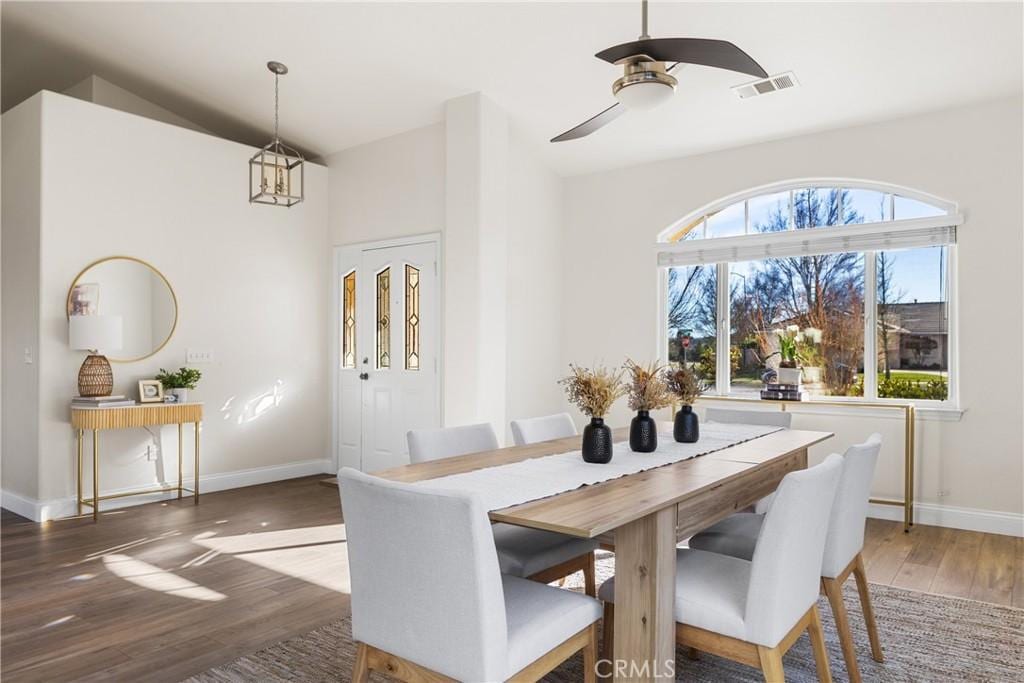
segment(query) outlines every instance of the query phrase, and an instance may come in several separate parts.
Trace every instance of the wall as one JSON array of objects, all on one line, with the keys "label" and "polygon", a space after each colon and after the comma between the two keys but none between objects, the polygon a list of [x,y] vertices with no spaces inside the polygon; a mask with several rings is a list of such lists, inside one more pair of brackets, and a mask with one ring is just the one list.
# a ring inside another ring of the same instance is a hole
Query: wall
[{"label": "wall", "polygon": [[[214,351],[215,362],[198,366],[205,375],[192,398],[205,402],[201,470],[205,490],[328,471],[327,291],[329,256],[322,247],[327,243],[327,171],[322,166],[307,165],[307,201],[290,209],[248,204],[244,194],[247,159],[255,150],[235,143],[44,91],[32,100],[41,101],[42,177],[39,295],[39,453],[3,451],[23,467],[37,467],[39,481],[35,497],[43,507],[59,508],[74,491],[74,436],[67,423],[68,399],[76,393],[76,376],[83,354],[68,350],[64,300],[73,276],[88,262],[111,254],[135,255],[159,268],[174,287],[180,306],[178,327],[170,343],[154,357],[135,363],[114,365],[115,393],[137,394],[136,381],[185,364],[186,348]],[[106,492],[156,483],[176,471],[176,430],[170,427],[152,439],[143,429],[102,435],[101,489]],[[153,463],[144,457],[149,446],[159,446],[164,456]],[[5,406],[12,397],[12,386],[4,382]],[[4,249],[6,262],[18,258]]]},{"label": "wall", "polygon": [[168,110],[94,75],[92,75],[63,92],[64,94],[97,104],[203,133],[210,133],[206,129]]},{"label": "wall", "polygon": [[509,158],[508,189],[508,294],[507,415],[512,419],[549,414],[566,410],[563,394],[556,380],[567,372],[562,357],[562,282],[563,278],[562,179],[543,164],[535,152],[513,127]]},{"label": "wall", "polygon": [[325,162],[329,170],[329,234],[332,245],[351,244],[442,231],[445,224],[445,131],[443,122],[342,151],[326,157]]},{"label": "wall", "polygon": [[41,150],[41,97],[31,99],[8,111],[2,118],[2,236],[2,339],[2,373],[3,377],[1,486],[4,492],[33,500],[38,487],[38,468],[25,466],[19,459],[19,454],[38,453],[39,366],[37,362],[39,347],[39,242]]},{"label": "wall", "polygon": [[[657,354],[658,305],[654,242],[658,233],[681,216],[717,198],[770,182],[803,177],[845,177],[892,182],[958,202],[967,220],[959,235],[960,400],[964,413],[960,421],[922,420],[918,435],[917,497],[924,504],[919,518],[962,526],[981,526],[1006,533],[1024,534],[1024,471],[1020,340],[1022,336],[1022,106],[1019,97],[963,108],[567,179],[565,196],[566,228],[563,267],[566,273],[563,301],[563,361],[619,363],[625,357],[650,358]],[[797,418],[796,425],[834,427],[839,435],[827,448],[835,451],[880,425],[888,439],[875,484],[875,495],[897,497],[901,490],[902,458],[898,422],[877,417],[863,423],[839,415]],[[612,421],[622,424],[628,415],[620,404]],[[604,311],[596,321],[594,310]]]}]

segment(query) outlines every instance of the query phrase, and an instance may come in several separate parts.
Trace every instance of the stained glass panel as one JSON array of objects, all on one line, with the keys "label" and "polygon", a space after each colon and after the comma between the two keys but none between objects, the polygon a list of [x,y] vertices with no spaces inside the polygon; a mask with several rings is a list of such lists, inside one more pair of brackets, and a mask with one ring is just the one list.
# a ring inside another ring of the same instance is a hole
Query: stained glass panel
[{"label": "stained glass panel", "polygon": [[405,324],[405,366],[407,370],[420,370],[420,273],[419,269],[407,264],[405,267],[406,287]]},{"label": "stained glass panel", "polygon": [[356,330],[355,301],[355,270],[345,276],[343,280],[343,308],[342,331],[342,368],[355,368],[356,362],[355,334]]},{"label": "stained glass panel", "polygon": [[377,322],[376,329],[376,347],[377,354],[376,368],[381,369],[390,368],[390,268],[386,268],[377,275],[376,318]]}]

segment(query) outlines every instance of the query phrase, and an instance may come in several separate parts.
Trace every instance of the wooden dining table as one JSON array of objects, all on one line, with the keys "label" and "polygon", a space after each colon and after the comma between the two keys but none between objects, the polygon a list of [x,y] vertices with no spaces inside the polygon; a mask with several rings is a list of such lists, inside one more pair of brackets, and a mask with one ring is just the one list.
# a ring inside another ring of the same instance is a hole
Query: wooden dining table
[{"label": "wooden dining table", "polygon": [[[616,578],[614,660],[610,667],[616,680],[637,681],[674,678],[676,545],[685,538],[773,492],[786,473],[807,467],[807,449],[834,436],[828,432],[785,429],[697,457],[490,512],[492,521],[557,532],[576,537],[600,539],[604,545],[614,548]],[[395,481],[416,482],[580,449],[579,436],[465,455],[382,470],[372,474]],[[625,428],[613,432],[616,443],[629,437]],[[659,425],[662,432],[671,430],[671,425]]]}]

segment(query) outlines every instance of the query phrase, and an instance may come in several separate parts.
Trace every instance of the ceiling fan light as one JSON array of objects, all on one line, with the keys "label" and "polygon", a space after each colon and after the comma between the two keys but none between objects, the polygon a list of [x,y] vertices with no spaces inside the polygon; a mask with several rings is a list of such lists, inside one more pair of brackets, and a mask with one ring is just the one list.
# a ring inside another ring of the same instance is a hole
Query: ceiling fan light
[{"label": "ceiling fan light", "polygon": [[671,98],[674,93],[677,82],[673,76],[665,71],[664,64],[659,62],[643,61],[625,65],[625,75],[613,83],[613,94],[624,107],[633,110],[648,110],[659,106]]},{"label": "ceiling fan light", "polygon": [[615,92],[615,96],[620,103],[630,110],[648,110],[656,108],[669,100],[674,93],[674,88],[669,85],[655,81],[645,81],[625,85]]}]

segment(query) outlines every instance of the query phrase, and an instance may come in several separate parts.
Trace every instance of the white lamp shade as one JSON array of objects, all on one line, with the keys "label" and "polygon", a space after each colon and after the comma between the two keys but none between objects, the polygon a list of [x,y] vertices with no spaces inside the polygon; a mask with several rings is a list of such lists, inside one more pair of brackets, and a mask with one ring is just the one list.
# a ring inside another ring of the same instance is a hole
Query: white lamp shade
[{"label": "white lamp shade", "polygon": [[69,317],[69,336],[70,348],[78,350],[94,350],[102,353],[121,349],[123,342],[123,334],[122,317],[117,315],[81,315]]},{"label": "white lamp shade", "polygon": [[655,108],[671,99],[674,93],[674,88],[668,84],[652,81],[647,81],[624,85],[615,95],[619,102],[629,109],[634,110],[649,110]]}]

